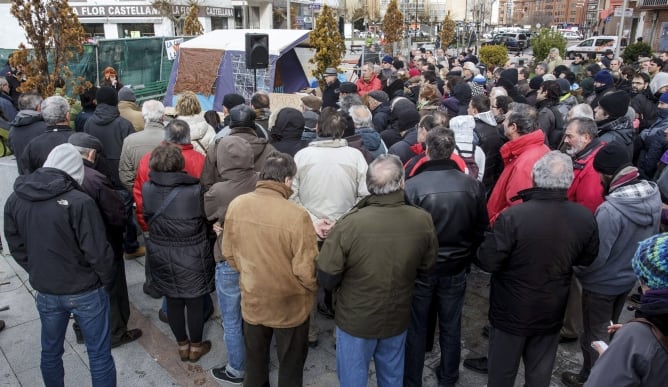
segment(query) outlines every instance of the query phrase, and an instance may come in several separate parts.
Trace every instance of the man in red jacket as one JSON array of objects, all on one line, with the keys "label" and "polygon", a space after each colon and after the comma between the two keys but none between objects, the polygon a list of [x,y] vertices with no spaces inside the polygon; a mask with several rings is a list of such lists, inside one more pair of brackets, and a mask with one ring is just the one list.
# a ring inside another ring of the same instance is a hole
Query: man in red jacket
[{"label": "man in red jacket", "polygon": [[526,104],[513,102],[504,122],[504,135],[510,140],[499,149],[504,163],[504,168],[490,196],[487,204],[490,223],[494,223],[499,214],[508,207],[521,203],[521,200],[515,200],[519,191],[533,187],[532,174],[532,169],[536,161],[548,152],[549,148],[545,144],[545,137],[542,130],[536,130],[537,114],[536,109]]},{"label": "man in red jacket", "polygon": [[[597,136],[598,129],[595,120],[588,118],[575,117],[568,122],[563,140],[566,153],[573,158],[573,165],[574,179],[567,192],[568,200],[586,206],[593,214],[604,200],[603,189],[599,175],[593,168],[594,157],[605,144]],[[582,287],[574,274],[571,279],[570,291],[562,328],[560,334],[560,342],[571,342],[577,340],[582,328]]]},{"label": "man in red jacket", "polygon": [[361,71],[361,77],[357,80],[356,84],[358,91],[359,96],[362,97],[371,91],[378,90],[382,90],[382,84],[380,80],[374,71],[372,63],[368,62],[362,66]]}]

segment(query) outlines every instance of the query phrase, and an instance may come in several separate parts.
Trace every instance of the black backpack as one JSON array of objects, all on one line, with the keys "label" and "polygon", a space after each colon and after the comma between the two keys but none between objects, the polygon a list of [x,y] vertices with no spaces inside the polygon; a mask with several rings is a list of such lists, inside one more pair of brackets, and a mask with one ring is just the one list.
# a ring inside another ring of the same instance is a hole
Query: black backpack
[{"label": "black backpack", "polygon": [[476,179],[478,178],[479,168],[475,160],[475,156],[476,146],[474,143],[472,150],[468,151],[461,150],[457,145],[455,147],[459,155],[465,162],[469,175]]}]

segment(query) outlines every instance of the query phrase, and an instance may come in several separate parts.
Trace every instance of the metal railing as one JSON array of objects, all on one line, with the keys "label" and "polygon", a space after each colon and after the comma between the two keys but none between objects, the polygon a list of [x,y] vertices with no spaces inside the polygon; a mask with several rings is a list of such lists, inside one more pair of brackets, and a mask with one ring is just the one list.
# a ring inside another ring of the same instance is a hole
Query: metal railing
[{"label": "metal railing", "polygon": [[639,0],[637,4],[638,8],[668,8],[668,0]]}]

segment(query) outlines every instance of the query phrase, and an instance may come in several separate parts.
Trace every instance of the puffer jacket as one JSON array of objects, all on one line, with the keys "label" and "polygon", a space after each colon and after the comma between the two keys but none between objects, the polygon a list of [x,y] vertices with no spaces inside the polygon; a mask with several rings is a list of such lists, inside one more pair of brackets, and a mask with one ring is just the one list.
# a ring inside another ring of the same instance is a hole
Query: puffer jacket
[{"label": "puffer jacket", "polygon": [[488,111],[474,115],[475,123],[474,131],[478,139],[478,144],[485,154],[485,164],[483,182],[487,193],[491,192],[503,169],[503,162],[500,152],[500,147],[504,144],[504,140],[497,126],[496,120],[492,112]]},{"label": "puffer jacket", "polygon": [[382,103],[372,111],[372,119],[373,125],[376,131],[381,132],[388,128],[390,123],[391,113],[389,103],[385,102],[387,103]]},{"label": "puffer jacket", "polygon": [[492,273],[490,296],[489,319],[493,327],[516,336],[550,335],[559,332],[563,319],[574,265],[587,266],[595,259],[599,245],[597,223],[592,213],[580,205],[567,201],[565,190],[531,188],[520,192],[523,203],[508,209],[500,214],[491,232],[487,233],[477,253],[477,263],[484,270]]},{"label": "puffer jacket", "polygon": [[187,122],[190,128],[190,132],[191,142],[195,150],[205,155],[206,155],[210,145],[214,141],[215,131],[206,121],[202,115],[192,115],[190,116],[179,116],[176,118]]},{"label": "puffer jacket", "polygon": [[105,104],[98,104],[94,114],[86,122],[84,126],[84,132],[97,137],[102,143],[104,147],[104,153],[109,165],[111,173],[111,179],[115,188],[120,189],[124,189],[119,176],[119,166],[123,143],[125,138],[136,131],[130,122],[121,116],[117,107]]},{"label": "puffer jacket", "polygon": [[413,177],[406,182],[405,193],[408,203],[418,206],[430,213],[434,224],[439,243],[438,254],[436,264],[432,270],[437,270],[439,274],[454,275],[468,268],[478,247],[482,241],[484,232],[488,225],[488,219],[486,205],[485,194],[482,184],[466,174],[461,172],[454,161],[447,159],[443,160],[431,160],[424,163],[418,168]]},{"label": "puffer jacket", "polygon": [[[239,195],[251,192],[255,189],[258,173],[254,171],[253,154],[251,145],[244,139],[234,136],[228,136],[220,141],[217,147],[218,171],[221,180],[213,185],[204,195],[204,206],[207,218],[211,222],[218,222],[223,226],[228,207],[231,201]],[[222,233],[217,238],[214,250],[214,257],[217,262],[224,260],[221,250]]]},{"label": "puffer jacket", "polygon": [[356,85],[358,90],[358,94],[362,97],[371,91],[378,90],[382,90],[382,84],[380,80],[375,73],[372,73],[371,78],[368,80],[361,78],[357,80]]},{"label": "puffer jacket", "polygon": [[[212,246],[208,238],[206,220],[202,201],[203,191],[198,179],[183,172],[160,172],[152,171],[148,174],[150,179],[142,188],[144,216],[149,226],[150,236],[146,242],[147,256],[154,287],[162,295],[173,298],[195,298],[212,292],[215,288],[214,276],[215,264],[212,253]],[[163,205],[167,197],[172,191],[176,191],[176,195],[160,214],[155,213]]]}]

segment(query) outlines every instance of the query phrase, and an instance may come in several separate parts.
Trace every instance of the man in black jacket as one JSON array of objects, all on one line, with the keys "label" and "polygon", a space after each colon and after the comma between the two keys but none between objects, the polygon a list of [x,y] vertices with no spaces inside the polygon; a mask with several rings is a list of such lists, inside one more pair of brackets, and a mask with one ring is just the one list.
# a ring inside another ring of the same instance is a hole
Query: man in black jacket
[{"label": "man in black jacket", "polygon": [[475,126],[474,131],[478,138],[478,144],[485,153],[485,166],[484,170],[483,183],[486,193],[490,194],[503,169],[503,161],[500,154],[500,148],[505,142],[501,132],[498,127],[495,119],[494,114],[491,110],[490,98],[485,95],[473,96],[470,102],[467,110],[468,114],[474,117],[475,121]]},{"label": "man in black jacket", "polygon": [[81,190],[84,174],[83,162],[79,154],[71,144],[61,144],[52,150],[43,167],[28,175],[19,176],[14,185],[14,191],[5,204],[4,213],[4,229],[11,253],[18,264],[28,272],[30,284],[36,291],[36,305],[41,319],[41,372],[45,383],[51,385],[63,385],[64,371],[62,359],[64,338],[71,313],[81,326],[87,349],[93,385],[116,385],[116,372],[111,350],[109,299],[107,289],[113,284],[113,252],[105,237],[104,223],[93,199]]},{"label": "man in black jacket", "polygon": [[19,171],[24,174],[28,174],[42,167],[48,155],[56,146],[67,142],[68,138],[73,132],[69,125],[69,104],[65,98],[58,96],[53,96],[42,101],[40,108],[44,121],[47,126],[45,132],[39,135],[28,142],[19,158],[17,154],[17,162],[19,166]]},{"label": "man in black jacket", "polygon": [[84,132],[96,137],[104,146],[105,156],[109,163],[111,175],[110,177],[114,188],[124,201],[127,222],[125,228],[124,242],[125,258],[130,259],[143,256],[145,251],[144,247],[139,245],[137,238],[137,228],[133,219],[133,197],[121,183],[119,175],[119,165],[123,142],[126,137],[135,132],[131,122],[120,116],[118,108],[118,96],[114,87],[106,86],[98,89],[96,96],[97,105],[93,116],[88,119],[84,125]]},{"label": "man in black jacket", "polygon": [[439,243],[436,263],[431,269],[419,272],[415,285],[411,309],[411,322],[407,334],[404,386],[421,386],[424,363],[428,313],[433,300],[437,300],[437,306],[440,330],[441,356],[438,378],[441,385],[454,385],[459,376],[459,364],[461,349],[461,320],[466,284],[466,275],[476,250],[481,242],[488,222],[484,188],[480,182],[460,171],[455,162],[450,159],[456,144],[453,131],[445,128],[435,128],[428,132],[426,142],[428,161],[419,167],[414,177],[406,182],[405,192],[409,203],[420,207],[430,213],[434,224]]},{"label": "man in black jacket", "polygon": [[[141,337],[142,333],[140,329],[127,329],[130,312],[129,301],[122,247],[124,226],[126,221],[123,201],[114,189],[109,178],[100,171],[96,170],[98,155],[103,153],[103,145],[97,138],[85,133],[73,133],[67,141],[75,147],[81,155],[84,165],[84,181],[81,186],[83,190],[94,199],[100,211],[105,225],[107,240],[111,245],[114,255],[113,265],[115,274],[112,285],[108,288],[110,297],[110,306],[112,347],[116,347],[133,341]],[[80,327],[76,323],[75,332],[78,342],[83,342]]]},{"label": "man in black jacket", "polygon": [[322,108],[329,107],[333,107],[338,109],[339,92],[338,91],[341,84],[337,77],[339,72],[334,68],[327,68],[324,74],[325,86],[323,91],[322,102]]},{"label": "man in black jacket", "polygon": [[372,114],[372,119],[373,125],[376,131],[381,132],[388,128],[390,121],[390,113],[389,99],[388,94],[381,90],[375,90],[367,93],[367,105]]},{"label": "man in black jacket", "polygon": [[18,105],[20,110],[11,124],[8,141],[9,146],[14,154],[16,158],[19,169],[19,174],[24,174],[18,161],[21,157],[22,152],[30,141],[40,135],[46,132],[47,128],[46,122],[44,121],[40,112],[40,105],[43,101],[42,97],[37,93],[32,92],[22,94],[19,98]]},{"label": "man in black jacket", "polygon": [[507,209],[499,215],[492,231],[486,234],[477,254],[477,263],[484,270],[492,273],[489,316],[491,324],[490,334],[488,387],[513,386],[520,359],[524,357],[526,386],[549,386],[566,305],[573,266],[586,266],[592,263],[598,252],[598,231],[595,218],[589,210],[578,204],[567,201],[566,192],[573,178],[572,159],[556,150],[544,155],[533,167],[534,188],[520,191],[519,196],[525,202]]}]

